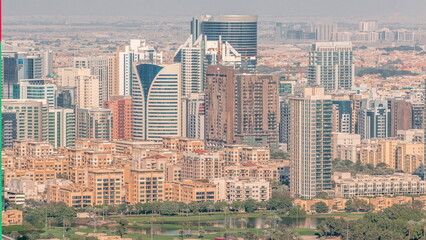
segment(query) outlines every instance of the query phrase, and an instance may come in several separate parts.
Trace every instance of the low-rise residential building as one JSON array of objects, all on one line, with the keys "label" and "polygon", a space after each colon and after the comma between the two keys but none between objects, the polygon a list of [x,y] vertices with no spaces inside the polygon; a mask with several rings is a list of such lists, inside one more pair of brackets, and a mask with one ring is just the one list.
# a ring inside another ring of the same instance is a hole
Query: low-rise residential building
[{"label": "low-rise residential building", "polygon": [[370,196],[393,195],[420,194],[426,193],[426,181],[420,179],[420,177],[413,175],[401,173],[396,173],[393,175],[370,175],[358,174],[352,177],[350,173],[335,172],[333,178],[335,185],[335,196],[338,197],[349,198],[361,196]]},{"label": "low-rise residential building", "polygon": [[195,151],[184,153],[183,163],[182,164],[182,179],[189,180],[197,180],[217,178],[222,177],[223,173],[223,169],[224,163],[223,158],[219,152],[213,151],[198,150]]},{"label": "low-rise residential building", "polygon": [[216,187],[214,184],[197,181],[187,180],[182,180],[184,181],[168,183],[169,199],[167,200],[171,201],[182,202],[186,203],[195,202],[217,202]]},{"label": "low-rise residential building", "polygon": [[23,223],[23,212],[20,210],[8,210],[2,212],[2,226],[18,225],[22,225]]},{"label": "low-rise residential building", "polygon": [[268,201],[271,195],[271,190],[269,181],[263,179],[249,178],[251,179],[228,178],[221,178],[211,179],[210,182],[216,185],[216,192],[218,201],[225,201],[229,202],[240,201],[244,201],[249,199],[253,199],[257,201]]},{"label": "low-rise residential building", "polygon": [[165,197],[165,175],[164,170],[154,169],[126,169],[126,190],[127,188],[126,197],[126,202],[131,204],[142,203],[155,202],[164,201]]}]

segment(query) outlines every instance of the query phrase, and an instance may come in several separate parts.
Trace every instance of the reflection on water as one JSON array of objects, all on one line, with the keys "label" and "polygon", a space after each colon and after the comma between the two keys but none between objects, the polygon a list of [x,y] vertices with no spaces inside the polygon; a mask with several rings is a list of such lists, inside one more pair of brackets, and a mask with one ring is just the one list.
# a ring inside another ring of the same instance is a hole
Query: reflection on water
[{"label": "reflection on water", "polygon": [[[205,232],[208,233],[215,232],[215,230],[207,229],[212,227],[224,229],[226,228],[233,229],[245,229],[249,228],[260,229],[265,229],[275,227],[307,228],[311,229],[315,229],[318,223],[324,220],[324,218],[279,218],[273,216],[259,217],[239,218],[229,217],[225,219],[207,220],[185,222],[191,226],[193,227],[192,228],[203,227]],[[129,228],[128,232],[150,235],[152,231],[152,235],[180,235],[183,227],[180,229],[170,229],[170,225],[182,225],[182,222],[168,221],[158,222],[154,223],[153,228],[149,227]],[[198,234],[198,230],[185,230],[185,234],[189,234],[194,235]],[[190,229],[191,227],[185,227]]]}]

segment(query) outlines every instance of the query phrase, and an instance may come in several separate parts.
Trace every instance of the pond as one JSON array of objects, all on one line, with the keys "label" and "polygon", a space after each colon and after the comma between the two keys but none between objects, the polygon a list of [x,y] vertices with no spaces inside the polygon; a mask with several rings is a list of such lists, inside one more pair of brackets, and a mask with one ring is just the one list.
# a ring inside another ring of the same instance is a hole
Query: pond
[{"label": "pond", "polygon": [[[170,221],[154,222],[152,225],[152,231],[150,226],[145,225],[144,227],[132,228],[128,228],[128,233],[139,233],[147,235],[151,234],[151,230],[153,235],[179,235],[181,230],[185,225],[185,228],[195,228],[202,227],[206,233],[212,233],[222,231],[227,227],[231,229],[265,229],[275,227],[279,228],[281,227],[300,228],[315,229],[318,224],[326,218],[276,218],[272,216],[266,217],[259,217],[237,218],[231,217],[224,219],[205,220],[195,221]],[[190,234],[198,234],[198,230],[188,230],[184,232]]]}]

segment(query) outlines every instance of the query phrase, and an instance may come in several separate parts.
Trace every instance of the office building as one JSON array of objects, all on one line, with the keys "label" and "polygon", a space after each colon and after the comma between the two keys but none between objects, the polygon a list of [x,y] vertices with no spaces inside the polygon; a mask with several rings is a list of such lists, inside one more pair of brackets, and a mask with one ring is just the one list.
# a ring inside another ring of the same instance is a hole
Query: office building
[{"label": "office building", "polygon": [[116,71],[118,75],[118,95],[131,95],[132,91],[132,85],[134,72],[134,64],[142,64],[140,63],[149,64],[162,64],[162,53],[157,53],[154,47],[147,45],[146,40],[133,39],[130,40],[130,44],[125,46],[118,49],[117,58],[118,56],[118,65]]},{"label": "office building", "polygon": [[180,63],[163,66],[148,64],[142,64],[135,66],[133,80],[132,96],[133,100],[133,139],[138,140],[148,140],[161,141],[161,138],[167,136],[183,136],[185,132],[184,122],[184,114],[182,114],[181,83]]},{"label": "office building", "polygon": [[290,178],[291,180],[290,185],[291,195],[297,197],[312,198],[321,192],[329,192],[332,188],[332,182],[331,180],[332,168],[332,107],[331,96],[325,95],[323,88],[304,88],[301,97],[290,97],[290,117],[291,121],[290,126],[290,158],[291,166]]},{"label": "office building", "polygon": [[390,137],[391,127],[390,129],[391,123],[390,108],[387,100],[376,100],[362,99],[360,109],[358,113],[358,133],[361,135],[362,139],[377,138],[385,138]]},{"label": "office building", "polygon": [[111,140],[112,118],[112,114],[110,109],[77,109],[77,138],[102,139],[107,140]]},{"label": "office building", "polygon": [[309,61],[307,78],[309,83],[312,85],[318,85],[322,87],[327,91],[330,91],[340,89],[352,89],[354,82],[354,76],[355,72],[353,60],[352,45],[350,42],[318,42],[313,45],[309,53]]},{"label": "office building", "polygon": [[49,107],[55,107],[56,103],[56,99],[55,95],[57,87],[52,80],[46,79],[21,79],[18,83],[13,86],[13,99],[47,99]]},{"label": "office building", "polygon": [[257,16],[239,15],[233,15],[213,16],[208,15],[195,18],[191,21],[191,33],[194,37],[194,41],[201,35],[206,36],[208,40],[214,41],[218,41],[220,37],[231,45],[242,57],[242,62],[241,64],[243,68],[255,68],[257,63]]},{"label": "office building", "polygon": [[48,104],[46,99],[31,99],[33,100],[25,99],[4,99],[2,103],[3,112],[12,112],[16,113],[17,126],[16,131],[17,131],[17,135],[16,139],[32,139],[40,141],[44,141],[47,140],[48,130]]},{"label": "office building", "polygon": [[10,150],[13,146],[13,141],[17,139],[17,116],[16,112],[8,111],[3,111],[2,116],[2,148],[4,149],[9,148]]},{"label": "office building", "polygon": [[110,109],[112,113],[112,139],[132,139],[132,119],[133,121],[132,115],[133,107],[132,100],[131,96],[111,96],[109,101],[104,101],[104,108]]},{"label": "office building", "polygon": [[75,142],[76,134],[76,121],[74,109],[58,108],[49,108],[48,113],[48,137],[47,141],[49,141],[55,148],[62,147],[70,147],[74,146]]}]

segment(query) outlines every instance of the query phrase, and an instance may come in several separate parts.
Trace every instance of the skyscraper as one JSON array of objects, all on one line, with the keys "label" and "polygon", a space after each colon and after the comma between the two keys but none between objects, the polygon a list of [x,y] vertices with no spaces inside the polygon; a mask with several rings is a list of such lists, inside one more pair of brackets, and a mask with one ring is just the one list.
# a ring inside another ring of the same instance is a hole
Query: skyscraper
[{"label": "skyscraper", "polygon": [[206,82],[206,86],[205,109],[206,113],[205,126],[205,135],[206,147],[212,149],[222,149],[225,144],[233,144],[235,140],[235,71],[231,68],[218,65],[211,65],[207,67]]},{"label": "skyscraper", "polygon": [[132,88],[132,84],[133,70],[134,63],[141,64],[139,63],[154,64],[162,64],[162,53],[157,53],[154,47],[146,45],[146,40],[132,39],[129,45],[119,48],[117,58],[118,56],[118,63],[117,70],[119,86],[119,95],[131,95]]},{"label": "skyscraper", "polygon": [[111,109],[89,109],[77,109],[77,138],[102,139],[107,140],[111,140],[112,116]]},{"label": "skyscraper", "polygon": [[139,140],[149,140],[160,141],[163,136],[182,136],[184,133],[184,128],[182,125],[185,121],[182,113],[181,84],[180,63],[163,66],[148,64],[141,64],[134,66],[134,71],[131,95],[133,99],[133,138]]},{"label": "skyscraper", "polygon": [[257,63],[257,16],[241,15],[226,15],[213,17],[213,16],[208,15],[195,18],[191,21],[191,34],[197,39],[201,34],[207,37],[208,40],[218,41],[221,36],[223,41],[227,41],[233,48],[242,55],[242,66],[245,68],[255,68]]},{"label": "skyscraper", "polygon": [[109,100],[104,102],[104,108],[110,109],[112,113],[112,139],[132,139],[132,131],[133,127],[132,122],[133,118],[132,117],[132,110],[133,112],[132,105],[132,96],[111,96]]},{"label": "skyscraper", "polygon": [[324,94],[324,88],[305,88],[300,96],[290,98],[290,162],[291,169],[290,176],[290,188],[292,196],[297,197],[312,198],[321,192],[326,192],[332,189],[332,181],[331,177],[332,171],[332,116],[331,118],[332,107],[331,96]]},{"label": "skyscraper", "polygon": [[330,91],[340,89],[352,89],[354,82],[354,76],[355,72],[354,67],[352,51],[352,44],[349,42],[318,42],[313,45],[309,55],[308,76],[307,74],[308,82],[312,85],[318,85],[322,87],[327,91]]},{"label": "skyscraper", "polygon": [[235,140],[237,144],[245,144],[255,146],[271,146],[278,143],[279,108],[278,79],[276,76],[263,74],[237,74],[234,87],[235,91]]},{"label": "skyscraper", "polygon": [[231,66],[237,68],[241,67],[241,56],[228,42],[223,41],[221,37],[216,41],[208,40],[206,36],[200,35],[194,43],[193,39],[193,35],[191,35],[184,44],[179,47],[175,54],[174,61],[180,63],[181,63],[182,83],[182,95],[187,96],[192,93],[201,93],[205,88],[205,80],[206,66],[219,64],[226,66]]},{"label": "skyscraper", "polygon": [[21,79],[18,83],[14,85],[13,90],[13,99],[47,99],[49,107],[54,107],[56,104],[56,99],[55,95],[56,93],[57,87],[52,80],[46,79]]}]

